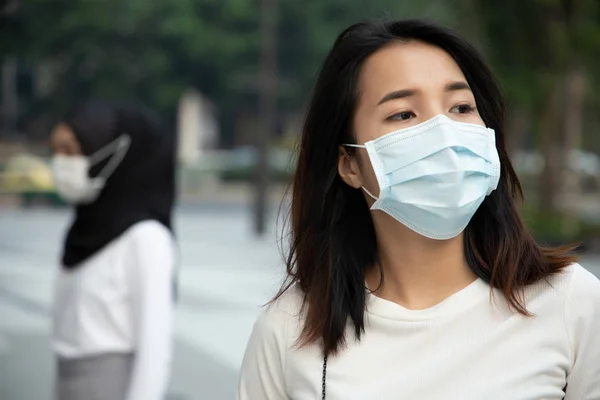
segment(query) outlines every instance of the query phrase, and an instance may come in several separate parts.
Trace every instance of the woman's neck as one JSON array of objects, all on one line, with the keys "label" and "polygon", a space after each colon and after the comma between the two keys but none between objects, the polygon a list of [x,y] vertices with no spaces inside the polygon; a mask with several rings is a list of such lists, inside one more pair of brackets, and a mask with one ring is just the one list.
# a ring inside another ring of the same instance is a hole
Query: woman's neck
[{"label": "woman's neck", "polygon": [[435,240],[424,237],[412,231],[384,213],[373,213],[373,219],[377,237],[378,251],[383,270],[384,281],[380,283],[380,274],[379,267],[375,266],[367,271],[366,278],[367,284],[371,290],[380,288],[374,293],[379,297],[396,303],[410,309],[423,309],[431,307],[464,288],[475,280],[476,276],[469,268],[464,255],[464,240],[462,234],[452,239],[446,240]]}]

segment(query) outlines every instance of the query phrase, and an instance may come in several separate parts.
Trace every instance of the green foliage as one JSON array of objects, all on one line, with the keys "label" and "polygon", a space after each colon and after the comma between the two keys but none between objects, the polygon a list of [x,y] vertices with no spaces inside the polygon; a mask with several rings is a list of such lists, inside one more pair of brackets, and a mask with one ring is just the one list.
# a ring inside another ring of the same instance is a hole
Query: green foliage
[{"label": "green foliage", "polygon": [[600,51],[600,2],[593,0],[572,1],[568,0],[505,0],[501,1],[487,0],[476,0],[481,30],[486,38],[485,50],[500,78],[510,101],[521,107],[535,108],[548,94],[548,86],[559,77],[569,62],[574,59],[583,61],[590,79],[598,79],[600,72],[598,55]]},{"label": "green foliage", "polygon": [[[20,28],[12,31],[10,37],[3,34],[0,44],[3,53],[14,53],[31,66],[56,65],[59,81],[51,103],[56,112],[84,97],[91,95],[142,100],[172,116],[179,96],[187,85],[197,87],[217,104],[225,127],[232,120],[231,111],[256,107],[258,64],[260,48],[260,0],[128,0],[28,0],[22,2],[16,17]],[[280,106],[292,112],[303,106],[319,66],[337,34],[350,24],[365,18],[391,17],[397,18],[418,16],[440,21],[451,21],[453,14],[445,1],[405,1],[373,0],[369,1],[321,0],[279,0],[278,57]]]},{"label": "green foliage", "polygon": [[[58,74],[57,90],[39,103],[50,105],[54,113],[88,95],[139,99],[173,117],[179,96],[187,86],[196,87],[216,103],[225,135],[230,135],[237,111],[245,109],[255,110],[257,102],[257,71],[260,49],[260,0],[22,0],[14,23],[8,24],[0,38],[0,53],[15,54],[30,66],[51,65]],[[600,1],[582,0],[576,24],[568,25],[564,17],[566,0],[405,0],[279,0],[278,49],[279,105],[282,112],[296,112],[303,107],[321,62],[338,34],[351,23],[368,18],[425,18],[454,27],[484,51],[498,74],[511,104],[530,109],[536,108],[545,98],[549,81],[556,79],[557,72],[575,52],[588,67],[591,84],[600,89],[598,74],[600,70]]]},{"label": "green foliage", "polygon": [[543,211],[538,207],[531,205],[527,205],[522,212],[522,216],[526,225],[534,237],[542,243],[555,244],[559,243],[564,244],[581,242],[591,238],[600,238],[600,221],[583,218],[577,221],[579,227],[578,232],[569,235],[565,234],[563,229],[564,215],[560,213],[550,213]]},{"label": "green foliage", "polygon": [[574,238],[564,238],[562,234],[562,215],[558,213],[548,213],[541,211],[538,207],[530,206],[523,209],[522,216],[526,225],[536,239],[543,241],[571,241],[576,239]]}]

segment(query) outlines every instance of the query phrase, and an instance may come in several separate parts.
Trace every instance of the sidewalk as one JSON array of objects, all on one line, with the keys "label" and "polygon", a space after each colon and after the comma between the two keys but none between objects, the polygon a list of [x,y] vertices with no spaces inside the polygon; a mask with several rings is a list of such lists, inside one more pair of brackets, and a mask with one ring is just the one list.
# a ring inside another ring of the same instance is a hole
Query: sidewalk
[{"label": "sidewalk", "polygon": [[[237,377],[247,340],[261,308],[277,290],[284,274],[284,267],[278,251],[277,237],[272,218],[269,231],[262,239],[252,235],[252,218],[246,206],[232,206],[221,208],[215,206],[178,210],[176,221],[182,262],[179,273],[180,296],[176,313],[174,366],[168,400],[234,400]],[[0,210],[0,316],[0,400],[51,400],[53,361],[49,346],[51,301],[54,276],[57,270],[60,242],[70,215],[66,209],[50,210]],[[586,255],[581,264],[600,277],[600,255]]]},{"label": "sidewalk", "polygon": [[[176,220],[182,263],[178,276],[180,295],[176,311],[174,366],[168,400],[233,400],[237,383],[237,376],[247,341],[255,320],[262,311],[261,306],[267,302],[278,288],[283,271],[273,229],[263,238],[256,238],[251,233],[252,221],[245,207],[228,207],[224,210],[212,209],[179,210]],[[57,267],[60,241],[70,215],[66,210],[0,211],[0,316],[0,400],[51,400],[53,361],[49,346],[51,301],[53,282]]]}]

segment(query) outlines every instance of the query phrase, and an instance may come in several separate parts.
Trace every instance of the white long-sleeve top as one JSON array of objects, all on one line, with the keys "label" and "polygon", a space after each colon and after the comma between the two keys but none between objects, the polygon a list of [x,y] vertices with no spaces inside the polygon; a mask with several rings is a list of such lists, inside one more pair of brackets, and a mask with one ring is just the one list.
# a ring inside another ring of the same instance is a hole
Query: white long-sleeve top
[{"label": "white long-sleeve top", "polygon": [[[490,300],[490,287],[480,279],[431,308],[423,310],[411,310],[369,294],[367,300],[366,331],[360,342],[355,341],[349,328],[347,347],[336,356],[329,357],[327,365],[326,390],[328,400],[395,400],[400,399],[429,400],[561,400],[600,400],[600,281],[579,265],[574,265],[559,274],[525,289],[526,306],[535,317],[525,317],[510,310],[501,293],[494,290],[494,297]],[[297,288],[287,293],[258,319],[248,344],[241,372],[238,400],[312,400],[321,398],[323,359],[319,346],[295,347],[302,325],[302,318],[299,313],[302,296]]]},{"label": "white long-sleeve top", "polygon": [[174,240],[169,230],[156,221],[143,221],[134,225],[96,254],[72,270],[61,269],[56,284],[53,332],[53,348],[58,356],[69,359],[74,359],[108,353],[134,353],[134,364],[126,400],[163,400],[168,385],[172,350],[173,284],[175,252]]}]

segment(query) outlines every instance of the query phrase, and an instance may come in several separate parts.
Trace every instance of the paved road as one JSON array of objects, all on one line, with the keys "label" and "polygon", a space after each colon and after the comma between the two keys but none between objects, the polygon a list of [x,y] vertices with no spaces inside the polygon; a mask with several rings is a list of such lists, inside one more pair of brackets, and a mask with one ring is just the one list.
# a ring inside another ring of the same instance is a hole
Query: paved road
[{"label": "paved road", "polygon": [[[176,346],[174,368],[169,400],[232,400],[245,345],[255,319],[260,312],[260,305],[265,303],[278,287],[283,272],[275,238],[275,228],[263,239],[256,239],[251,234],[251,221],[243,207],[184,207],[178,214],[177,224],[182,256],[180,276],[180,298],[176,319]],[[0,400],[49,400],[52,386],[53,362],[48,346],[52,281],[58,256],[59,244],[69,216],[63,211],[40,210],[26,212],[0,211]],[[584,265],[600,276],[600,256],[583,261]]]},{"label": "paved road", "polygon": [[[230,400],[234,398],[237,376],[246,342],[262,304],[267,301],[278,286],[282,271],[274,230],[263,239],[256,239],[251,234],[251,220],[241,207],[214,207],[195,209],[187,208],[178,214],[177,226],[181,249],[182,263],[179,276],[180,296],[176,318],[176,343],[175,362],[170,395],[171,400]],[[48,346],[52,282],[58,257],[59,243],[68,221],[68,214],[60,211],[39,210],[25,213],[13,211],[0,213],[0,400],[45,400],[51,398],[52,359]]]}]

